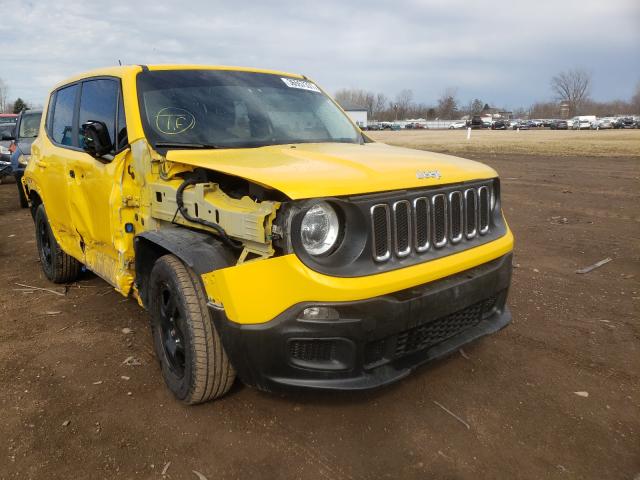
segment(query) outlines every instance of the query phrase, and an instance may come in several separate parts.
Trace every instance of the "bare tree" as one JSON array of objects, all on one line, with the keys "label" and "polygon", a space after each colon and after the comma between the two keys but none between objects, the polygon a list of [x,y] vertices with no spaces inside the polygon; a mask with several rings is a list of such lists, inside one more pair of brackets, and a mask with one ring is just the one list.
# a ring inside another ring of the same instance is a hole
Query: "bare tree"
[{"label": "bare tree", "polygon": [[560,113],[558,104],[554,102],[537,102],[530,106],[529,110],[531,118],[548,119],[554,118],[558,117]]},{"label": "bare tree", "polygon": [[5,113],[7,110],[9,106],[7,103],[7,98],[9,89],[8,87],[2,78],[0,78],[0,113]]},{"label": "bare tree", "polygon": [[484,104],[480,99],[476,98],[470,102],[465,106],[460,108],[460,113],[468,115],[474,115],[478,114],[482,111]]},{"label": "bare tree", "polygon": [[459,116],[457,94],[457,89],[449,87],[442,94],[438,100],[438,104],[437,109],[439,118],[441,119],[450,120],[455,119]]},{"label": "bare tree", "polygon": [[382,114],[386,111],[388,104],[388,100],[386,96],[382,93],[378,93],[375,97],[373,110],[372,115],[372,119],[381,119]]},{"label": "bare tree", "polygon": [[557,95],[557,99],[568,104],[571,114],[577,114],[585,101],[589,98],[591,82],[591,74],[583,69],[576,68],[558,74],[551,79],[551,87],[553,92]]},{"label": "bare tree", "polygon": [[404,89],[398,93],[395,98],[394,107],[398,119],[404,119],[409,111],[412,105],[413,94],[412,90],[408,89]]},{"label": "bare tree", "polygon": [[336,92],[335,97],[336,101],[342,106],[347,106],[351,107],[355,106],[367,109],[368,114],[371,118],[374,114],[376,96],[372,93],[361,89],[341,89]]},{"label": "bare tree", "polygon": [[631,99],[631,106],[634,111],[633,113],[638,114],[640,114],[640,80],[636,85],[635,92]]}]

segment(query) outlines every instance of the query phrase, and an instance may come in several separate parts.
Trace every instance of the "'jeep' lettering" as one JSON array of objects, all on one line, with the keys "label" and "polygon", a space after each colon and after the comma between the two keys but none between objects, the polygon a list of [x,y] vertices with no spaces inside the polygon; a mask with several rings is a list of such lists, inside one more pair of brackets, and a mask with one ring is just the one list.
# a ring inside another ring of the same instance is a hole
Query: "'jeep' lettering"
[{"label": "'jeep' lettering", "polygon": [[427,179],[431,178],[436,179],[440,179],[441,175],[439,171],[438,170],[434,170],[432,171],[417,171],[416,174],[417,179]]}]

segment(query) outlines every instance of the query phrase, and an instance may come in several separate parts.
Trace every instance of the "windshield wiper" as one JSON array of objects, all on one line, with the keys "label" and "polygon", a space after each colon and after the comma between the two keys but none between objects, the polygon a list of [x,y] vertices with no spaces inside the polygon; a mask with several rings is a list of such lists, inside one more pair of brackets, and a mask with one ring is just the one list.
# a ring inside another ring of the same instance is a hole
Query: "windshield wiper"
[{"label": "windshield wiper", "polygon": [[224,148],[217,145],[210,144],[190,143],[182,143],[162,142],[158,142],[154,144],[156,148],[179,149],[213,149]]}]

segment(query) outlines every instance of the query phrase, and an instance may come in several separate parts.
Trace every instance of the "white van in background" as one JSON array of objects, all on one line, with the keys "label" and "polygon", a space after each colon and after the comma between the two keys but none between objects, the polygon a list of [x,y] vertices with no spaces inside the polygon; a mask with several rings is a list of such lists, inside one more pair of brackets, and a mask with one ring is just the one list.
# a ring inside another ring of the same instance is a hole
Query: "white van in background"
[{"label": "white van in background", "polygon": [[591,129],[591,125],[596,121],[596,115],[584,115],[582,116],[577,116],[572,119],[571,128],[576,129]]}]

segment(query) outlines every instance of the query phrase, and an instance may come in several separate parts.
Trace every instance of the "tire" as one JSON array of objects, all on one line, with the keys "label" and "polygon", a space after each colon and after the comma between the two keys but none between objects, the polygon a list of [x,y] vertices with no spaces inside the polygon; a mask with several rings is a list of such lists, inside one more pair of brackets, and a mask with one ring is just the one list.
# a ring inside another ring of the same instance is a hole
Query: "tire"
[{"label": "tire", "polygon": [[201,403],[221,397],[230,389],[235,379],[236,373],[227,356],[208,310],[206,296],[198,276],[174,255],[164,255],[156,261],[150,275],[149,286],[149,308],[155,352],[160,364],[165,383],[178,400],[191,405]]},{"label": "tire", "polygon": [[22,187],[22,183],[19,181],[17,181],[18,192],[20,207],[22,208],[26,208],[29,206],[27,198]]},{"label": "tire", "polygon": [[39,256],[42,268],[45,275],[49,280],[55,283],[70,283],[77,279],[80,273],[81,267],[81,263],[63,251],[56,240],[50,227],[44,207],[42,204],[37,207],[35,218],[36,236],[36,242]]}]

